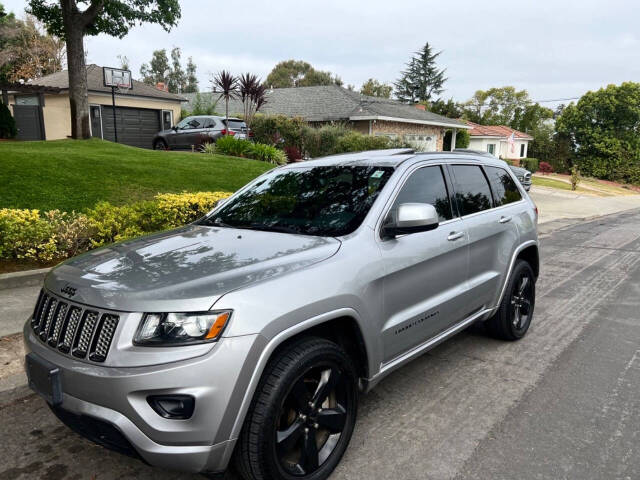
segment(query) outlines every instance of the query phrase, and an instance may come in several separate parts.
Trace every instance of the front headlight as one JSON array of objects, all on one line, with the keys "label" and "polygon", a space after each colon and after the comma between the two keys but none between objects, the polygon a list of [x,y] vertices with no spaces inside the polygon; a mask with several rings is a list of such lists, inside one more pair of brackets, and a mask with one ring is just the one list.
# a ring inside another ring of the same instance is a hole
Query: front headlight
[{"label": "front headlight", "polygon": [[214,341],[218,339],[230,319],[232,311],[228,310],[182,313],[148,313],[144,315],[133,344],[147,346],[160,346],[187,345]]}]

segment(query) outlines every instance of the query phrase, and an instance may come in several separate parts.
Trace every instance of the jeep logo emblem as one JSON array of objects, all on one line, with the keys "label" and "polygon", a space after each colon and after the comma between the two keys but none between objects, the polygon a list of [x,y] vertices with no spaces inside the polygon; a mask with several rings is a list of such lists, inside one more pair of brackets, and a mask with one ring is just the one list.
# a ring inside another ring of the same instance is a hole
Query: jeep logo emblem
[{"label": "jeep logo emblem", "polygon": [[68,284],[63,288],[61,289],[61,293],[68,295],[70,297],[74,296],[76,293],[76,288],[72,287]]}]

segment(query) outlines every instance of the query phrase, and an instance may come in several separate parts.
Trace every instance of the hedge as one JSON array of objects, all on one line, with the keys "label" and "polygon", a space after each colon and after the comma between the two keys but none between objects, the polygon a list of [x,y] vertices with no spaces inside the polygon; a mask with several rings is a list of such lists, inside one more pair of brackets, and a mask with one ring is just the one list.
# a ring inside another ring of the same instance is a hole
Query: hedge
[{"label": "hedge", "polygon": [[69,213],[56,210],[45,212],[29,209],[0,209],[0,259],[9,260],[26,260],[44,262],[70,257],[96,247],[146,234],[181,226],[194,221],[204,215],[213,208],[216,202],[231,195],[227,192],[197,192],[199,193],[159,194],[152,200],[121,206],[115,206],[105,202],[100,203],[85,213]]}]

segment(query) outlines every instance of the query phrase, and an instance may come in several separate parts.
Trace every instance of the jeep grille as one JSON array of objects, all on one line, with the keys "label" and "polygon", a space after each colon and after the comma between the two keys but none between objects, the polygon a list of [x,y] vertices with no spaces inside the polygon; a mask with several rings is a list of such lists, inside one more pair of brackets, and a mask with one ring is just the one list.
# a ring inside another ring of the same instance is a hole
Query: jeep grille
[{"label": "jeep grille", "polygon": [[103,312],[72,303],[49,294],[42,290],[37,301],[31,323],[34,332],[39,339],[50,347],[58,350],[63,353],[82,359],[86,358],[94,362],[105,362],[120,317],[114,313]]}]

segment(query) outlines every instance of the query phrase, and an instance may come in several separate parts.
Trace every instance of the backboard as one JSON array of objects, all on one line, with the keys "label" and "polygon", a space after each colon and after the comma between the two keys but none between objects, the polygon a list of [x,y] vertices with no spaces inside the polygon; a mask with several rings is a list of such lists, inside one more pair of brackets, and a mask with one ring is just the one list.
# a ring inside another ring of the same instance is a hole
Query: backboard
[{"label": "backboard", "polygon": [[103,73],[104,85],[107,87],[116,87],[122,89],[132,89],[132,80],[131,71],[108,67],[103,67]]}]

